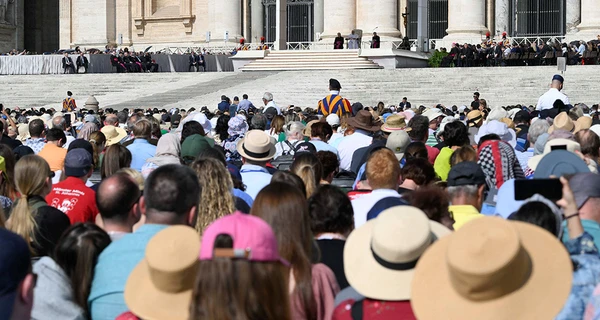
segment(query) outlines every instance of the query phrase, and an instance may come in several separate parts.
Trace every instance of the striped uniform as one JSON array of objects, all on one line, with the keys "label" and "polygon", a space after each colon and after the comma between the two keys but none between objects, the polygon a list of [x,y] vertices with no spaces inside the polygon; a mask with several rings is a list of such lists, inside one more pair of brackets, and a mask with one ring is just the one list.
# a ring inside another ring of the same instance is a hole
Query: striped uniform
[{"label": "striped uniform", "polygon": [[350,103],[347,99],[343,98],[339,95],[332,94],[327,96],[319,102],[318,107],[318,114],[321,114],[326,117],[330,114],[336,114],[341,117],[344,114],[351,114],[352,112]]}]

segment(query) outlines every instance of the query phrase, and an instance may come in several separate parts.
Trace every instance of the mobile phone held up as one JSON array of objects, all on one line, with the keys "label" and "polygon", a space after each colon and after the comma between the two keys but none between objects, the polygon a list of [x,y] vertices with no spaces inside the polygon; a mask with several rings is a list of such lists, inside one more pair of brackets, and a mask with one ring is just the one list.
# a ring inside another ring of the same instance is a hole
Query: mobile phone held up
[{"label": "mobile phone held up", "polygon": [[533,195],[538,194],[550,200],[555,201],[562,199],[562,184],[559,179],[540,179],[524,180],[518,179],[520,180],[515,180],[514,191],[515,189],[515,200],[520,201],[525,200],[532,197]]}]

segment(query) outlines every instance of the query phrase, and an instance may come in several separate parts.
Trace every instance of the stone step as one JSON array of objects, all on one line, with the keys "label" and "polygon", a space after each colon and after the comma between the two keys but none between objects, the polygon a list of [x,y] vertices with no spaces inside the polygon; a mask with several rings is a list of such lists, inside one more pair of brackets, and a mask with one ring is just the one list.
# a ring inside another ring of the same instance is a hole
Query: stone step
[{"label": "stone step", "polygon": [[340,69],[344,70],[353,69],[378,69],[382,67],[365,58],[360,58],[358,50],[337,51],[333,50],[327,51],[272,51],[263,59],[256,60],[239,69],[242,71],[273,71],[296,70],[319,70]]},{"label": "stone step", "polygon": [[242,70],[246,72],[251,71],[290,71],[295,70],[299,71],[306,70],[343,70],[364,69],[376,69],[383,68],[379,66],[361,65],[354,65],[333,67],[321,66],[323,67],[315,66],[291,66],[264,66],[252,68],[246,68]]}]

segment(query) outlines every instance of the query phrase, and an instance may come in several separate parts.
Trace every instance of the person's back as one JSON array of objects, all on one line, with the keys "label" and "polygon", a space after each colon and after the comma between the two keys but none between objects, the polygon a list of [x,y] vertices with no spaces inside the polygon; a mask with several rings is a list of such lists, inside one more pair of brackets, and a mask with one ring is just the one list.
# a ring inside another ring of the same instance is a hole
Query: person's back
[{"label": "person's back", "polygon": [[156,152],[156,146],[151,144],[149,141],[151,137],[152,128],[152,124],[147,120],[143,119],[138,121],[134,124],[133,133],[135,138],[131,144],[126,147],[132,152],[132,158],[131,167],[141,172],[142,167],[145,163],[147,159],[154,157]]},{"label": "person's back", "polygon": [[66,135],[61,129],[49,129],[46,137],[47,143],[41,150],[38,154],[42,158],[47,161],[50,167],[51,171],[55,171],[62,170],[64,165],[64,161],[67,153],[67,149],[62,148],[66,141]]},{"label": "person's back", "polygon": [[49,205],[60,210],[68,216],[72,224],[79,222],[94,222],[98,213],[95,197],[95,191],[85,185],[87,181],[93,172],[93,164],[92,155],[84,149],[74,149],[67,153],[65,160],[64,171],[66,179],[54,185],[51,192],[46,196],[46,200]]},{"label": "person's back", "polygon": [[271,174],[266,168],[266,163],[274,157],[275,153],[275,147],[271,141],[271,137],[261,130],[250,130],[244,139],[239,141],[237,145],[237,150],[242,157],[243,164],[240,171],[242,177],[242,181],[246,186],[246,193],[254,199],[262,188],[269,184],[271,180]]},{"label": "person's back", "polygon": [[144,195],[140,201],[141,212],[146,214],[146,224],[142,226],[135,232],[124,236],[119,240],[112,243],[101,254],[96,265],[94,278],[91,291],[88,300],[92,319],[101,319],[112,320],[127,310],[123,294],[126,281],[133,268],[143,259],[147,243],[155,234],[171,225],[190,225],[196,213],[201,190],[196,175],[190,168],[179,165],[167,165],[158,168],[152,172],[146,181],[144,189]]}]

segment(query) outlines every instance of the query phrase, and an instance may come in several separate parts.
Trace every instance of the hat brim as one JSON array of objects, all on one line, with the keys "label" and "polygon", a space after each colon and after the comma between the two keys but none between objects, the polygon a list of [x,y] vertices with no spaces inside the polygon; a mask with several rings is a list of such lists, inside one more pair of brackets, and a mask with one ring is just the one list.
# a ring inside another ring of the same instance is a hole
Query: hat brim
[{"label": "hat brim", "polygon": [[255,161],[267,161],[273,159],[274,156],[276,152],[275,144],[271,143],[268,155],[264,157],[254,157],[249,155],[245,152],[243,147],[245,140],[245,138],[243,138],[239,140],[237,144],[236,149],[241,156],[247,159],[249,159]]},{"label": "hat brim", "polygon": [[380,130],[381,129],[381,125],[373,125],[369,126],[361,123],[358,123],[355,118],[351,118],[347,119],[347,124],[357,129],[360,129],[365,130],[371,132],[376,132]]},{"label": "hat brim", "polygon": [[452,238],[448,237],[440,240],[433,244],[418,261],[415,271],[412,288],[411,304],[417,318],[425,320],[434,319],[552,319],[559,313],[568,297],[571,289],[573,269],[570,258],[562,243],[552,234],[541,228],[528,223],[513,221],[521,242],[531,260],[531,273],[529,278],[523,286],[515,291],[496,299],[485,301],[474,301],[466,299],[454,290],[449,274],[450,274],[446,253]]},{"label": "hat brim", "polygon": [[151,280],[150,268],[145,257],[134,269],[131,273],[127,281],[124,292],[124,298],[129,310],[142,319],[160,319],[187,320],[189,317],[189,306],[192,295],[192,289],[177,293],[169,293],[162,291],[155,287]]},{"label": "hat brim", "polygon": [[[414,269],[399,271],[386,268],[378,263],[374,257],[371,248],[371,242],[375,220],[370,220],[366,224],[352,232],[345,243],[344,258],[345,274],[348,281],[353,288],[362,295],[370,299],[397,301],[400,300],[409,300],[411,296],[410,289],[414,273]],[[451,231],[442,225],[434,221],[430,221],[431,231],[438,239],[444,236],[451,234]]]},{"label": "hat brim", "polygon": [[115,127],[115,129],[118,134],[116,137],[109,139],[107,137],[106,141],[106,145],[107,147],[112,145],[120,143],[127,135],[127,132],[123,129],[119,127]]},{"label": "hat brim", "polygon": [[389,127],[385,124],[380,127],[380,130],[387,133],[391,133],[397,131],[401,131],[405,129],[406,127],[407,126],[401,127]]}]

